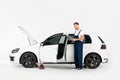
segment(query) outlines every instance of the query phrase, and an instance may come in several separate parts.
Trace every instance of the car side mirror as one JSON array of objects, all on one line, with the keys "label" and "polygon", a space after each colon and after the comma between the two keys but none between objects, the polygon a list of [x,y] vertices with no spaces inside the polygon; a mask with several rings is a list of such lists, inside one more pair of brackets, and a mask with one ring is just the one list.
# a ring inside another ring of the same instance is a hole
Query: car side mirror
[{"label": "car side mirror", "polygon": [[42,42],[41,41],[40,46],[43,46],[44,44],[44,42]]}]

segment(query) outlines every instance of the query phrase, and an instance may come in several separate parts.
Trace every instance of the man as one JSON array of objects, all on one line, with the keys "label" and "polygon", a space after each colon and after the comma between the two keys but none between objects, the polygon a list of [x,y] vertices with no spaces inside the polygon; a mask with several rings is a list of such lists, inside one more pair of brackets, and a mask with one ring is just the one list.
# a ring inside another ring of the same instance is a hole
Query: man
[{"label": "man", "polygon": [[82,64],[83,50],[83,45],[84,35],[82,30],[80,29],[79,24],[78,22],[74,22],[74,25],[73,23],[75,31],[74,36],[75,37],[71,40],[75,42],[74,47],[74,53],[75,63],[76,69],[80,70],[81,69],[83,68]]}]

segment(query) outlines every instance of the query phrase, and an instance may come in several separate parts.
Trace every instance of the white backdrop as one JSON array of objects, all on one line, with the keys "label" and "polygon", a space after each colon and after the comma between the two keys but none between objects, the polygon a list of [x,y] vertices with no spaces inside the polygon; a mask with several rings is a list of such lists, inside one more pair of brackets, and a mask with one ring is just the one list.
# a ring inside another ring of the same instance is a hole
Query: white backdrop
[{"label": "white backdrop", "polygon": [[[120,39],[119,35],[120,33],[119,29],[120,25],[119,23],[120,21],[120,4],[119,0],[66,0],[58,0],[60,1],[54,0],[0,0],[0,53],[0,79],[6,80],[14,78],[14,80],[20,80],[25,79],[34,80],[43,79],[41,80],[59,79],[64,80],[68,79],[73,80],[107,80],[120,79],[118,76],[119,69],[120,65],[118,61],[120,61],[119,56],[120,58],[120,53],[119,49]],[[81,27],[84,31],[86,33],[93,33],[99,35],[103,38],[107,45],[108,49],[108,53],[110,57],[110,60],[109,64],[106,64],[95,70],[92,70],[86,69],[82,71],[78,71],[71,69],[59,69],[49,68],[43,71],[39,71],[38,69],[23,69],[25,68],[19,66],[15,66],[9,63],[9,54],[11,50],[18,47],[27,46],[28,42],[26,38],[21,32],[18,28],[18,26],[21,26],[25,28],[33,37],[33,38],[39,42],[43,41],[44,39],[52,34],[60,32],[74,32],[73,25],[72,25],[75,20],[79,22]],[[60,75],[56,74],[57,71]]]}]

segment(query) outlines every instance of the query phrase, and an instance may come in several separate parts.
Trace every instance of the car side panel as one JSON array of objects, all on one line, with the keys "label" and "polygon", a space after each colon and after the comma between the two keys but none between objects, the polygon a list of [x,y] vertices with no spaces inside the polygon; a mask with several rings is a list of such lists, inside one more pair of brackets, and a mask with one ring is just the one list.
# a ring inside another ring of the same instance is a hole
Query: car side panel
[{"label": "car side panel", "polygon": [[66,62],[74,62],[74,44],[69,44],[67,45],[66,56]]},{"label": "car side panel", "polygon": [[[67,61],[65,62],[74,62],[74,44],[68,44],[67,46],[66,57]],[[85,56],[84,55],[87,54],[87,53],[91,46],[91,44],[83,44],[83,59],[83,61]]]},{"label": "car side panel", "polygon": [[58,45],[48,45],[46,46],[41,46],[40,49],[40,58],[42,62],[57,62],[57,58],[58,50]]},{"label": "car side panel", "polygon": [[84,55],[84,57],[90,53],[94,53],[92,52],[99,54],[101,56],[102,60],[102,62],[105,62],[105,60],[103,59],[108,58],[107,50],[105,49],[101,49],[101,45],[102,45],[101,41],[99,40],[97,36],[93,35],[91,36],[92,40],[92,43],[90,49],[89,47],[89,51],[88,49],[86,53],[84,53],[83,57]]}]

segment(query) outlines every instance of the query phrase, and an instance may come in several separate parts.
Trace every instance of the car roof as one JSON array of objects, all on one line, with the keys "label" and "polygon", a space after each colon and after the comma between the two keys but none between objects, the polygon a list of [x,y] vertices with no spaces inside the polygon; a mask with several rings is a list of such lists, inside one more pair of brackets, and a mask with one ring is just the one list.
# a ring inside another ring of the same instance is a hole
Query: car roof
[{"label": "car roof", "polygon": [[[96,36],[98,35],[91,33],[85,33],[85,35]],[[73,34],[75,33],[62,33],[65,35]]]}]

